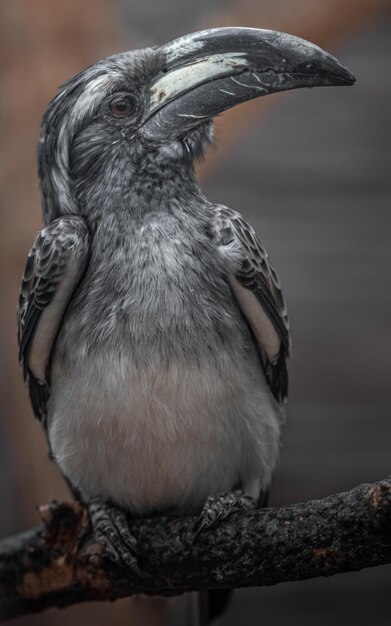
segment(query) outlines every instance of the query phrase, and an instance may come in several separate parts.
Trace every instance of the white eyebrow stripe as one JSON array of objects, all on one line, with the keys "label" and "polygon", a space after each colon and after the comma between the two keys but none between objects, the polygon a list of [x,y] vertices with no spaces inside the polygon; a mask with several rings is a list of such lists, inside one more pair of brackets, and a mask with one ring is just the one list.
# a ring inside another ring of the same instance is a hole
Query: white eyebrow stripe
[{"label": "white eyebrow stripe", "polygon": [[[64,119],[58,131],[58,136],[51,173],[51,177],[54,185],[57,190],[58,198],[61,209],[64,213],[72,213],[76,211],[75,202],[71,190],[69,172],[69,142],[73,135],[78,124],[86,114],[91,113],[98,104],[104,94],[111,83],[114,74],[101,73],[94,78],[90,78],[69,113]],[[67,95],[67,90],[65,89],[56,97],[61,98]]]}]

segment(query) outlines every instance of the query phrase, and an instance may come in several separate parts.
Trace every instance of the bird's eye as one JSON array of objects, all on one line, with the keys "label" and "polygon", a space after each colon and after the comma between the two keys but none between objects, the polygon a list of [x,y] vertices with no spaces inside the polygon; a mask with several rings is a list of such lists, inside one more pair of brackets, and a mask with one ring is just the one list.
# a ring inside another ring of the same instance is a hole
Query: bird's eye
[{"label": "bird's eye", "polygon": [[116,117],[120,118],[125,117],[131,114],[134,108],[134,103],[130,96],[122,96],[112,100],[109,106],[110,112]]}]

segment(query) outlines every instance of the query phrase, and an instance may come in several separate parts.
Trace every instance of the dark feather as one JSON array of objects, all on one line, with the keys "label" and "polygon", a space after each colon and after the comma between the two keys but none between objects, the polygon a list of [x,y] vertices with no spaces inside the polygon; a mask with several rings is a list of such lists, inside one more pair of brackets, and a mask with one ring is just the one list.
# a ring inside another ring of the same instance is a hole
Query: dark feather
[{"label": "dark feather", "polygon": [[243,218],[240,214],[226,207],[219,205],[215,207],[215,221],[213,227],[213,234],[217,245],[227,245],[236,243],[243,253],[241,265],[236,271],[235,276],[242,286],[249,290],[254,294],[270,320],[281,341],[280,349],[277,359],[271,362],[264,351],[260,348],[261,359],[267,380],[274,397],[280,403],[286,398],[288,391],[288,376],[287,363],[290,352],[289,322],[286,308],[277,274],[254,230]]},{"label": "dark feather", "polygon": [[74,260],[76,254],[80,254],[84,258],[88,251],[88,231],[82,218],[72,215],[55,220],[38,235],[28,256],[21,286],[19,302],[17,313],[18,323],[19,358],[22,366],[25,380],[28,384],[32,406],[36,417],[44,423],[46,416],[47,404],[50,393],[49,380],[38,381],[28,367],[29,357],[35,334],[42,313],[51,303],[60,286],[70,262]]}]

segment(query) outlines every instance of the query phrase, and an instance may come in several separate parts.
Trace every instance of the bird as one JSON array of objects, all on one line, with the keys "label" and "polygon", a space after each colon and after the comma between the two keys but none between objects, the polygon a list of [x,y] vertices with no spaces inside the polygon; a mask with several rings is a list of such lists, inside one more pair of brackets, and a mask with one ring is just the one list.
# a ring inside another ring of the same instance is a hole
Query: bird
[{"label": "bird", "polygon": [[236,209],[213,203],[202,194],[194,169],[213,140],[214,119],[224,111],[249,99],[301,87],[353,85],[355,78],[337,59],[310,42],[291,35],[263,29],[231,27],[197,31],[160,46],[119,53],[97,62],[68,80],[54,97],[44,115],[37,151],[44,226],[31,247],[22,281],[18,310],[19,354],[34,413],[44,428],[50,453],[76,497],[89,507],[90,518],[110,558],[119,564],[140,571],[126,517],[158,514],[198,514],[198,530],[204,531],[239,507],[266,505],[279,454],[288,388],[288,366],[291,344],[287,310],[277,273],[253,228]]}]

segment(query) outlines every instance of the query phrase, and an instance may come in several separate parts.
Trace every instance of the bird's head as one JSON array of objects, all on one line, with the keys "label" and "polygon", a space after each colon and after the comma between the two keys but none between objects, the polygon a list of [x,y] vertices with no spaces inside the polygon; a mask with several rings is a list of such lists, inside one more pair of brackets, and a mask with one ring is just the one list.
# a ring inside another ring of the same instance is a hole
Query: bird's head
[{"label": "bird's head", "polygon": [[355,80],[351,73],[333,57],[315,45],[293,36],[268,30],[241,28],[217,28],[187,35],[162,46],[117,54],[95,64],[69,80],[51,102],[43,120],[39,146],[39,166],[45,218],[47,222],[63,214],[81,212],[83,190],[107,196],[125,187],[129,188],[142,172],[146,181],[169,175],[199,158],[212,137],[212,118],[241,102],[271,93],[295,88],[334,85],[352,85]]}]

